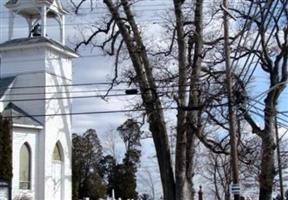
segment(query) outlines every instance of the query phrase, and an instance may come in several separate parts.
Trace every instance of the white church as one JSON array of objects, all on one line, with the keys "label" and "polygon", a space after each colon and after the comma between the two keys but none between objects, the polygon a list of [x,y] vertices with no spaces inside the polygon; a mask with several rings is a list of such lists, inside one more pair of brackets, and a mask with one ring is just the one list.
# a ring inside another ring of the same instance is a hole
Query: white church
[{"label": "white church", "polygon": [[[71,49],[65,46],[65,16],[66,12],[59,0],[10,0],[5,3],[5,7],[10,11],[8,40],[0,45],[0,111],[3,116],[12,118],[12,156],[13,168],[12,191],[12,199],[15,199],[26,196],[33,200],[71,200],[72,193],[71,166],[71,115],[71,98],[69,98],[69,92],[72,81],[72,59],[78,57],[76,53]],[[16,23],[14,24],[16,17],[24,18],[27,22],[27,33],[25,32],[21,38],[14,37]],[[59,37],[53,39],[46,35],[49,28],[46,21],[55,19],[59,26]]]}]

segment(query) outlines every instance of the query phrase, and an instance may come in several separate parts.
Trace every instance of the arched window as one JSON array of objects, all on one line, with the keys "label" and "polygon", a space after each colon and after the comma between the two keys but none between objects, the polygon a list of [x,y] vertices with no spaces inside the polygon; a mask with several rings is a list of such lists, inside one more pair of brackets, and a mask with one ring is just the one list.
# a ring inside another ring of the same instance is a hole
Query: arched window
[{"label": "arched window", "polygon": [[29,146],[28,143],[24,143],[21,148],[20,151],[20,165],[19,170],[20,168],[19,181],[19,188],[25,190],[29,190],[31,186],[31,151]]},{"label": "arched window", "polygon": [[57,142],[54,148],[53,153],[53,158],[52,156],[53,161],[62,161],[62,156],[60,152],[61,152],[61,147],[60,147],[58,142]]}]

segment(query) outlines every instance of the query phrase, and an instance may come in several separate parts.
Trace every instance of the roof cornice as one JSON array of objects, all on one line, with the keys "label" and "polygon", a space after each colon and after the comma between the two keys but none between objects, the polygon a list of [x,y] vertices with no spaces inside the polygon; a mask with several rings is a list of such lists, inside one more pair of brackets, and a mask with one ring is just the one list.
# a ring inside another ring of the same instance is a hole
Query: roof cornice
[{"label": "roof cornice", "polygon": [[23,49],[37,48],[41,47],[50,48],[64,55],[68,56],[72,58],[78,58],[79,56],[77,53],[65,46],[62,47],[58,46],[62,44],[60,44],[56,45],[52,43],[49,42],[47,38],[47,41],[40,41],[37,43],[33,43],[29,44],[29,43],[24,44],[20,44],[13,46],[0,46],[0,51],[7,51]]},{"label": "roof cornice", "polygon": [[21,128],[36,129],[40,130],[43,129],[43,126],[28,125],[23,124],[13,123],[12,126],[14,127]]}]

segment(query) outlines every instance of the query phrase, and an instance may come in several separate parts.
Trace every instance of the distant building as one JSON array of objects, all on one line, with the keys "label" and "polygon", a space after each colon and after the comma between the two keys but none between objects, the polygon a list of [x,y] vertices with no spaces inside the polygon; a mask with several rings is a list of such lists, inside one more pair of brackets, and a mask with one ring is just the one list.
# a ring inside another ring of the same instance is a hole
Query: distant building
[{"label": "distant building", "polygon": [[[8,40],[0,45],[0,56],[1,60],[0,73],[0,112],[7,117],[11,117],[13,123],[12,132],[12,156],[13,168],[12,191],[12,199],[25,194],[35,200],[71,200],[71,116],[68,115],[71,111],[71,100],[69,97],[69,86],[72,82],[72,59],[77,57],[76,53],[65,45],[65,20],[64,16],[67,12],[63,8],[59,0],[9,0],[5,5],[10,12],[9,21],[9,36]],[[27,21],[27,34],[22,38],[14,38],[14,17],[23,18]],[[55,19],[59,25],[59,42],[47,37],[47,19]]]}]

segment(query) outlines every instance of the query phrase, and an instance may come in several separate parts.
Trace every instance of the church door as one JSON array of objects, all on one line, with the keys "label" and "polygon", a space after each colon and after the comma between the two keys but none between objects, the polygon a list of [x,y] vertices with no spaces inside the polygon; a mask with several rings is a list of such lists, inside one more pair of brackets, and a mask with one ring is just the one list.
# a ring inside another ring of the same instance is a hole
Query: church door
[{"label": "church door", "polygon": [[56,144],[56,145],[53,152],[52,169],[53,190],[53,200],[62,200],[62,187],[63,182],[62,177],[62,168],[63,162],[61,157],[62,157],[60,153],[60,149],[58,144]]}]

